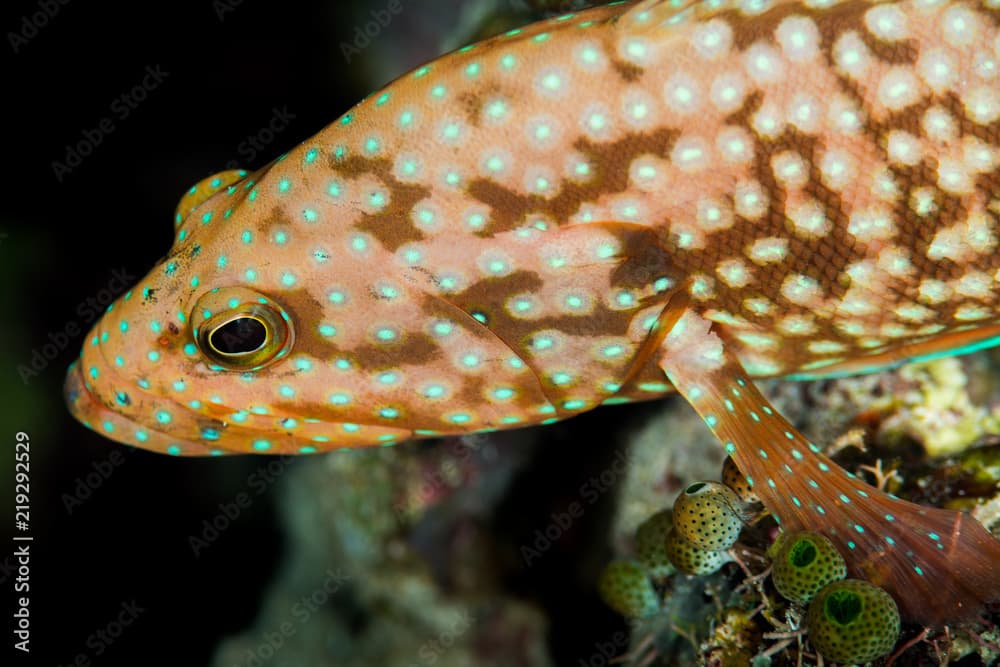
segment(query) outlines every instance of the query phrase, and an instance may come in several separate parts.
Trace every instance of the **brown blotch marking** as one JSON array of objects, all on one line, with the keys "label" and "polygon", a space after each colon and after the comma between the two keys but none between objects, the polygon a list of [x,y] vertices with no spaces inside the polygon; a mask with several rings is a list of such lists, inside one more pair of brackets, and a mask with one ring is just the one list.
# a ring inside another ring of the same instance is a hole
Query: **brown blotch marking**
[{"label": "brown blotch marking", "polygon": [[[768,198],[768,209],[759,220],[750,220],[735,214],[732,228],[713,233],[705,249],[689,249],[671,248],[670,256],[682,274],[704,273],[714,277],[718,261],[737,256],[753,265],[756,279],[743,288],[728,288],[717,291],[711,306],[738,313],[743,311],[742,303],[745,298],[763,296],[775,303],[785,304],[781,311],[784,315],[809,312],[796,305],[787,303],[780,290],[783,280],[790,274],[804,274],[817,280],[826,295],[839,300],[849,287],[840,280],[841,274],[850,263],[863,257],[865,248],[847,233],[848,219],[846,205],[842,198],[823,184],[816,157],[823,147],[817,138],[790,128],[773,140],[757,139],[752,175],[761,185]],[[774,155],[789,150],[798,153],[808,166],[809,178],[803,192],[818,202],[831,224],[831,231],[820,239],[804,239],[793,233],[787,224],[786,192],[778,183],[771,168],[771,160]],[[746,257],[746,248],[756,240],[769,237],[788,239],[788,254],[783,261],[758,266]],[[755,134],[748,121],[762,102],[763,96],[756,92],[740,110],[726,119],[729,124],[740,125]]]},{"label": "brown blotch marking", "polygon": [[611,286],[615,288],[641,289],[648,286],[661,277],[668,277],[676,282],[679,276],[672,264],[669,251],[664,248],[656,228],[636,225],[623,225],[590,223],[613,235],[619,241],[621,248],[619,255],[621,262],[611,273],[610,280]]},{"label": "brown blotch marking", "polygon": [[[862,257],[865,251],[847,231],[849,220],[845,203],[840,195],[824,185],[818,163],[818,154],[823,147],[818,139],[805,135],[794,129],[788,129],[776,141],[760,144],[754,167],[755,176],[770,195],[769,209],[765,217],[767,229],[758,231],[757,236],[744,239],[744,245],[754,238],[773,236],[788,238],[788,255],[784,261],[758,268],[758,275],[766,276],[764,295],[778,303],[787,303],[780,290],[782,281],[790,274],[803,274],[816,279],[826,295],[839,300],[849,287],[838,280],[849,263]],[[787,150],[798,152],[808,166],[809,176],[804,192],[819,203],[832,227],[829,233],[817,239],[804,239],[793,233],[787,224],[786,193],[775,179],[771,166],[772,156]],[[760,223],[751,223],[746,231],[751,234]]]},{"label": "brown blotch marking", "polygon": [[[523,380],[519,381],[520,396],[511,402],[521,414],[531,415],[528,408],[538,406],[543,400],[556,407],[558,414],[571,414],[561,408],[558,398],[566,389],[543,382],[544,369],[539,365],[531,351],[531,341],[534,333],[543,330],[556,330],[571,336],[625,335],[635,311],[613,311],[599,303],[590,314],[555,316],[528,320],[514,318],[506,310],[505,303],[508,298],[518,293],[537,293],[543,288],[543,281],[535,272],[517,271],[507,276],[485,279],[471,285],[461,293],[447,296],[447,302],[469,315],[478,311],[487,315],[488,324],[476,323],[497,337],[515,354],[520,357],[531,371],[534,382],[532,387],[528,387]],[[483,403],[483,385],[466,383],[461,394],[461,399],[471,401],[471,406]],[[439,305],[429,307],[428,314],[440,313],[441,309]],[[541,417],[532,417],[532,421],[541,421]],[[578,360],[582,364],[591,360]]]},{"label": "brown blotch marking", "polygon": [[428,364],[443,356],[443,352],[436,340],[426,333],[417,331],[404,333],[399,341],[388,344],[368,344],[354,349],[358,366],[362,369],[368,371],[386,370],[408,366]]},{"label": "brown blotch marking", "polygon": [[[913,166],[892,166],[890,169],[900,187],[901,197],[892,209],[899,231],[896,243],[911,254],[910,259],[918,276],[946,281],[961,277],[968,267],[947,258],[932,261],[926,254],[938,231],[965,219],[969,213],[962,197],[946,193],[937,186],[937,162],[931,158]],[[921,217],[909,207],[913,191],[927,187],[934,192],[937,211],[929,217]],[[917,301],[919,293],[919,281],[899,280],[898,291],[912,301]],[[940,313],[942,305],[934,306]]]},{"label": "brown blotch marking", "polygon": [[294,228],[294,222],[282,205],[276,204],[265,214],[255,216],[255,221],[254,226],[263,238],[268,238],[270,230],[275,227],[284,226],[290,228]]},{"label": "brown blotch marking", "polygon": [[890,131],[895,130],[905,131],[915,136],[925,136],[922,127],[923,114],[932,106],[936,104],[935,98],[925,97],[902,109],[888,113],[883,120],[878,121],[868,116],[865,125],[865,134],[878,144],[883,150],[883,159],[889,163],[886,139]]},{"label": "brown blotch marking", "polygon": [[[756,90],[745,98],[743,104],[740,109],[726,117],[724,120],[724,125],[733,125],[751,129],[751,121],[753,114],[755,114],[763,102],[764,96],[762,91]],[[755,132],[752,136],[756,136]]]},{"label": "brown blotch marking", "polygon": [[645,69],[633,63],[624,61],[617,57],[613,57],[609,60],[614,70],[621,78],[625,82],[631,83],[639,79],[644,74]]},{"label": "brown blotch marking", "polygon": [[382,181],[389,190],[389,202],[383,210],[376,214],[364,213],[360,222],[355,225],[356,229],[369,233],[388,251],[394,252],[402,245],[424,239],[424,235],[412,222],[410,216],[415,205],[431,195],[431,187],[402,183],[393,176],[391,162],[384,158],[366,158],[354,156],[341,159],[331,158],[330,166],[333,171],[345,177],[357,177],[363,174],[370,174]]},{"label": "brown blotch marking", "polygon": [[295,336],[294,351],[306,354],[325,361],[347,356],[358,368],[366,371],[387,369],[428,363],[441,356],[442,352],[434,339],[422,332],[404,332],[398,341],[385,344],[371,343],[348,351],[318,333],[317,326],[325,318],[325,311],[322,305],[305,290],[280,293],[275,298],[289,312],[295,326]]},{"label": "brown blotch marking", "polygon": [[547,202],[543,197],[536,195],[525,196],[511,189],[500,185],[493,180],[480,178],[470,182],[467,188],[468,195],[490,207],[492,215],[489,223],[485,229],[476,232],[477,235],[487,237],[516,228],[523,222],[525,217],[531,212],[544,210]]},{"label": "brown blotch marking", "polygon": [[886,42],[879,39],[866,29],[858,34],[871,52],[873,56],[887,63],[895,65],[913,65],[918,58],[919,52],[916,40],[901,40],[894,42]]},{"label": "brown blotch marking", "polygon": [[448,301],[467,313],[482,312],[489,318],[487,328],[520,354],[532,334],[540,330],[553,329],[569,335],[597,336],[604,335],[626,335],[634,310],[613,311],[599,302],[590,314],[562,315],[533,319],[520,319],[512,317],[506,310],[505,303],[508,298],[519,293],[537,293],[542,290],[543,281],[536,273],[528,271],[517,271],[507,276],[495,278],[486,278],[469,286],[465,291],[447,297]]},{"label": "brown blotch marking", "polygon": [[328,360],[340,356],[342,349],[331,340],[319,335],[317,326],[326,319],[326,309],[308,290],[300,289],[292,291],[279,292],[273,295],[274,300],[288,312],[294,326],[295,336],[293,351],[305,353],[318,359]]},{"label": "brown blotch marking", "polygon": [[442,430],[449,428],[454,429],[455,425],[447,421],[443,415],[447,406],[451,405],[455,411],[465,408],[481,417],[478,427],[482,428],[502,426],[500,422],[494,422],[485,417],[477,408],[486,405],[489,411],[496,411],[509,415],[518,415],[524,420],[521,425],[540,422],[552,416],[551,414],[542,415],[537,412],[538,408],[545,404],[549,404],[556,408],[558,415],[563,416],[570,413],[561,409],[558,401],[547,395],[538,379],[537,373],[533,373],[531,381],[524,377],[517,378],[516,382],[501,382],[496,385],[509,386],[518,393],[512,398],[501,402],[493,403],[489,396],[489,386],[479,378],[469,378],[464,381],[458,391],[450,398],[441,404],[440,426],[434,427]]},{"label": "brown blotch marking", "polygon": [[[315,418],[328,423],[339,423],[350,420],[344,416],[352,413],[346,413],[343,408],[338,409],[332,405],[300,403],[281,401],[272,403],[273,410],[270,416],[284,419],[289,417],[308,418]],[[292,432],[284,431],[289,434]]]},{"label": "brown blotch marking", "polygon": [[582,138],[573,143],[573,147],[585,156],[595,169],[589,181],[582,183],[565,179],[561,180],[559,193],[554,197],[547,198],[536,194],[525,195],[490,180],[482,178],[471,181],[467,189],[470,196],[491,208],[493,216],[486,228],[477,232],[478,236],[489,237],[521,227],[530,214],[539,213],[552,216],[561,224],[579,209],[581,202],[598,200],[601,195],[624,192],[630,187],[628,165],[638,156],[647,153],[660,156],[668,153],[680,132],[670,128],[661,128],[652,132],[630,134],[614,142],[601,144]]},{"label": "brown blotch marking", "polygon": [[1000,8],[988,6],[981,2],[978,2],[976,8],[979,13],[985,15],[993,24],[994,28],[1000,27]]},{"label": "brown blotch marking", "polygon": [[[821,50],[830,72],[834,74],[840,91],[853,101],[858,109],[862,111],[864,116],[861,131],[877,145],[881,140],[881,131],[885,129],[904,129],[919,136],[920,115],[933,101],[923,100],[904,109],[888,114],[885,120],[880,123],[874,121],[860,84],[839,71],[834,56],[834,45],[842,30],[855,30],[872,54],[891,64],[914,64],[919,56],[915,41],[910,40],[899,42],[894,46],[881,42],[868,32],[863,21],[863,13],[871,6],[863,2],[857,2],[837,7],[845,7],[849,5],[863,5],[860,10],[855,9],[847,23],[831,22],[825,18],[817,24],[821,39]],[[892,50],[899,48],[899,54],[894,54]]]},{"label": "brown blotch marking", "polygon": [[461,388],[451,401],[457,406],[475,406],[487,401],[487,386],[478,378],[470,378],[462,383]]},{"label": "brown blotch marking", "polygon": [[965,115],[964,106],[957,94],[950,91],[939,99],[939,104],[952,114],[955,119],[961,138],[970,135],[994,148],[1000,143],[1000,119],[988,125],[978,124]]},{"label": "brown blotch marking", "polygon": [[[616,41],[620,33],[612,30],[602,32],[606,37],[601,40],[604,53],[608,55],[609,61],[615,73],[626,83],[633,83],[642,77],[646,70],[642,67],[634,63],[629,62],[620,58],[617,51],[617,45]],[[617,23],[621,15],[614,17],[610,21],[611,24]],[[626,8],[621,14],[623,15],[629,12],[630,8]]]},{"label": "brown blotch marking", "polygon": [[829,37],[835,38],[845,31],[857,28],[860,22],[863,30],[863,12],[872,5],[864,0],[857,0],[822,9],[810,8],[801,3],[781,3],[758,15],[747,15],[736,9],[720,12],[719,17],[727,21],[733,29],[733,43],[737,50],[744,51],[756,42],[762,40],[775,43],[775,32],[782,20],[790,16],[798,15],[815,19],[824,45]]},{"label": "brown blotch marking", "polygon": [[477,127],[479,126],[481,112],[483,104],[481,95],[466,91],[461,93],[457,96],[457,100],[464,112],[467,120],[472,126]]},{"label": "brown blotch marking", "polygon": [[890,163],[886,140],[889,132],[894,130],[905,131],[915,136],[928,138],[923,129],[923,117],[927,110],[934,106],[940,106],[946,109],[955,120],[960,136],[972,135],[984,142],[993,145],[1000,134],[1000,120],[988,126],[980,125],[965,117],[963,105],[956,94],[949,92],[941,96],[924,96],[916,102],[902,109],[889,112],[880,120],[874,120],[864,102],[864,95],[858,83],[838,73],[837,77],[840,88],[864,113],[866,119],[860,130],[880,151],[882,159],[888,164]]},{"label": "brown blotch marking", "polygon": [[[967,197],[947,193],[939,188],[937,182],[937,160],[931,156],[914,166],[889,165],[901,193],[893,208],[898,230],[897,244],[910,253],[913,266],[919,276],[945,281],[960,278],[969,267],[967,263],[957,263],[951,259],[931,260],[926,255],[936,232],[966,219],[969,213]],[[884,161],[889,164],[886,138],[892,129],[904,130],[917,137],[928,138],[922,127],[922,117],[931,106],[942,106],[954,117],[960,138],[970,134],[989,145],[994,145],[1000,132],[1000,122],[985,126],[973,122],[965,116],[961,100],[952,91],[940,96],[925,97],[918,103],[890,115],[880,122],[869,121],[865,128],[867,134],[877,145]],[[909,205],[914,190],[926,188],[934,192],[937,211],[932,216],[920,217]],[[982,174],[976,181],[976,189],[988,200],[1000,187],[1000,174]],[[909,300],[917,301],[919,283],[898,278],[893,287]],[[934,307],[941,313],[944,308],[942,304]],[[988,270],[993,267],[987,265],[982,268]]]},{"label": "brown blotch marking", "polygon": [[[989,216],[993,223],[994,236],[1000,236],[1000,216],[997,215],[998,211],[994,210],[989,206],[989,202],[995,198],[1000,191],[1000,170],[995,170],[990,173],[980,174],[976,180],[976,188],[983,198],[985,214]],[[986,255],[991,261],[987,268],[1000,267],[1000,245],[999,243],[992,253],[984,253],[980,256]],[[993,291],[999,291],[995,287]]]},{"label": "brown blotch marking", "polygon": [[[471,378],[462,382],[460,389],[452,397],[440,403],[439,418],[442,424],[454,428],[454,424],[448,422],[444,415],[448,412],[465,408],[475,413],[480,405],[489,404],[487,396],[487,385],[478,378]],[[504,404],[513,407],[523,392],[519,391],[517,397]],[[498,425],[484,419],[479,425],[483,427],[488,427]],[[525,414],[522,409],[512,409],[509,411]],[[436,428],[447,428],[447,426],[440,426]],[[521,390],[519,385],[515,390]]]},{"label": "brown blotch marking", "polygon": [[874,57],[891,64],[914,64],[918,55],[917,42],[913,40],[902,40],[894,42],[883,42],[868,31],[864,21],[864,13],[876,4],[865,0],[856,0],[825,8],[811,8],[801,3],[780,4],[756,16],[746,16],[736,9],[720,13],[720,18],[726,19],[734,29],[734,45],[739,51],[744,51],[757,41],[775,42],[775,32],[781,21],[790,16],[803,16],[814,20],[821,38],[822,50],[829,51],[838,37],[849,31],[855,31]]}]

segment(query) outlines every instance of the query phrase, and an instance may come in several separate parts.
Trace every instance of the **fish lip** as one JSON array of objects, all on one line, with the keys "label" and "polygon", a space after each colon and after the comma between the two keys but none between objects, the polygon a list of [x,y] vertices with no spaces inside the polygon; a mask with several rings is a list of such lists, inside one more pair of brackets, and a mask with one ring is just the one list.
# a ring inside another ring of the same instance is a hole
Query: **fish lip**
[{"label": "fish lip", "polygon": [[[180,437],[156,425],[137,420],[108,406],[99,394],[88,388],[84,370],[85,365],[82,357],[72,363],[67,371],[63,386],[64,399],[72,416],[89,429],[99,435],[127,446],[175,456],[213,456],[246,455],[257,453],[243,449],[235,449],[222,443],[207,443]],[[302,447],[308,447],[315,451],[324,451],[330,448],[318,441],[297,438],[295,442],[288,445],[303,454]],[[108,376],[115,374],[113,369],[100,352],[94,360],[101,374]],[[245,430],[239,427],[245,439],[266,438],[270,432]],[[289,448],[266,453],[278,455],[297,453]],[[141,442],[134,434],[141,431],[146,435]],[[110,423],[113,428],[109,431],[104,422]]]},{"label": "fish lip", "polygon": [[71,415],[80,422],[93,430],[93,426],[91,422],[92,416],[91,412],[99,410],[110,412],[87,387],[83,375],[81,359],[77,358],[70,366],[67,371],[63,386],[63,397]]},{"label": "fish lip", "polygon": [[[86,427],[104,437],[127,446],[172,454],[167,445],[159,446],[146,442],[140,442],[135,436],[127,436],[125,430],[116,427],[113,433],[101,429],[102,422],[109,421],[117,427],[122,426],[149,432],[151,440],[155,442],[168,441],[175,445],[185,454],[208,455],[212,452],[200,443],[173,436],[151,426],[135,420],[124,414],[109,408],[100,400],[99,396],[88,388],[84,376],[81,356],[68,367],[63,386],[63,396],[71,415]],[[101,353],[100,357],[103,367],[102,372],[112,371]]]},{"label": "fish lip", "polygon": [[[382,442],[381,437],[391,435],[393,443],[411,439],[415,433],[410,429],[368,423],[363,420],[324,422],[321,430],[313,435],[284,432],[276,442],[274,427],[262,429],[254,425],[233,424],[224,418],[207,416],[216,421],[221,421],[225,431],[222,438],[209,440],[192,439],[187,428],[192,425],[179,423],[180,414],[168,425],[153,419],[138,419],[116,408],[113,392],[126,387],[133,403],[145,416],[166,399],[155,392],[135,388],[136,382],[120,374],[107,357],[103,346],[85,347],[79,358],[68,367],[63,387],[64,399],[72,416],[95,433],[124,445],[176,456],[211,456],[261,454],[278,455],[314,453],[349,447],[371,446]],[[200,413],[191,411],[184,403],[170,402],[197,423]],[[252,451],[249,443],[257,438],[269,441],[270,448]],[[329,431],[338,426],[345,427],[349,424],[355,428],[346,435]],[[87,372],[99,379],[90,387]],[[289,413],[288,418],[301,419],[301,415]],[[268,414],[271,420],[282,415]],[[355,436],[359,426],[364,431]]]}]

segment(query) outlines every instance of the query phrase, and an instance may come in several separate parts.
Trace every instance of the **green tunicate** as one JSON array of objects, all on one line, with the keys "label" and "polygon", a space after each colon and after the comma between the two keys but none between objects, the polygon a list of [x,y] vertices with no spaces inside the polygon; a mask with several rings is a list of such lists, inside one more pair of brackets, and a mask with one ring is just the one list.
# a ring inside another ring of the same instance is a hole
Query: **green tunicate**
[{"label": "green tunicate", "polygon": [[660,600],[643,567],[634,561],[628,560],[616,560],[608,564],[601,573],[598,583],[598,592],[606,604],[620,614],[628,618],[641,618],[654,615],[660,611]]},{"label": "green tunicate", "polygon": [[846,565],[844,559],[830,540],[819,532],[805,531],[786,535],[777,541],[773,564],[773,581],[779,593],[788,600],[804,604],[808,602],[825,586],[834,581],[846,578]]},{"label": "green tunicate", "polygon": [[699,548],[711,550],[724,550],[732,546],[738,538],[743,525],[740,513],[740,500],[733,490],[718,482],[704,481],[689,485],[678,497],[674,504],[673,519],[675,530],[691,543]]},{"label": "green tunicate", "polygon": [[635,549],[637,558],[642,566],[645,567],[651,578],[658,581],[665,579],[674,573],[676,569],[668,557],[666,545],[668,535],[672,527],[672,510],[668,508],[654,514],[645,521],[636,529],[635,538]]},{"label": "green tunicate", "polygon": [[807,621],[810,641],[822,656],[837,663],[860,664],[869,662],[889,653],[898,639],[900,631],[900,618],[896,603],[886,591],[868,582],[856,579],[848,579],[830,583],[817,594],[809,606]]},{"label": "green tunicate", "polygon": [[675,526],[667,535],[665,546],[667,555],[670,561],[679,571],[693,575],[704,575],[711,574],[719,570],[726,563],[733,559],[726,551],[706,549],[695,545],[686,539],[677,531]]}]

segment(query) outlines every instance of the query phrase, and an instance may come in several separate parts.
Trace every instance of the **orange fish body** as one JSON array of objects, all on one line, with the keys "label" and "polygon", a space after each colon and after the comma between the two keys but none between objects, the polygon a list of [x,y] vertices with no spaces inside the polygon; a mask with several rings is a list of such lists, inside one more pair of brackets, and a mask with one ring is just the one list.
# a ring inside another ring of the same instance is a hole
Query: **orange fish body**
[{"label": "orange fish body", "polygon": [[304,453],[556,421],[606,403],[652,398],[676,389],[699,411],[784,526],[824,529],[853,559],[853,571],[887,586],[910,616],[933,624],[1000,597],[1000,544],[964,515],[911,505],[885,496],[842,472],[780,417],[748,381],[751,376],[829,377],[1000,344],[1000,29],[1000,9],[993,2],[719,1],[686,4],[647,0],[557,17],[460,50],[402,77],[284,156],[252,175],[226,171],[193,187],[178,209],[177,237],[169,256],[101,319],[67,378],[67,399],[76,417],[114,440],[172,454]]}]

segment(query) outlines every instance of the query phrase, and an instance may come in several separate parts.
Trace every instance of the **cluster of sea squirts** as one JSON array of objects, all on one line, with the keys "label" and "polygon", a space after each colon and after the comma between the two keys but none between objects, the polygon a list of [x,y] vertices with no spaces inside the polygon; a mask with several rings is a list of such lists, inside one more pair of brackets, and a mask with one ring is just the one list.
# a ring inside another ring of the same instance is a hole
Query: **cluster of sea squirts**
[{"label": "cluster of sea squirts", "polygon": [[[744,649],[736,651],[737,662],[722,659],[719,664],[738,664],[746,659],[750,664],[771,664],[771,657],[794,642],[802,654],[809,650],[831,662],[843,664],[864,664],[889,654],[899,639],[901,626],[897,604],[886,591],[863,580],[846,578],[846,563],[831,541],[821,534],[807,531],[792,533],[780,532],[765,553],[738,544],[742,529],[763,517],[759,501],[730,458],[725,461],[721,482],[701,481],[688,485],[677,498],[672,509],[661,510],[641,524],[635,532],[635,559],[611,561],[602,572],[598,585],[599,593],[610,607],[627,618],[640,621],[663,614],[668,581],[679,574],[700,576],[714,574],[727,563],[736,561],[748,576],[743,587],[756,589],[763,601],[753,612],[760,613],[777,629],[762,638],[780,640],[770,648],[752,655]],[[769,574],[772,587],[785,602],[784,617],[780,619],[763,588]],[[769,562],[769,566],[760,574],[753,577],[743,559],[750,557]],[[625,656],[640,664],[650,664],[656,656],[647,650],[645,655]]]}]

